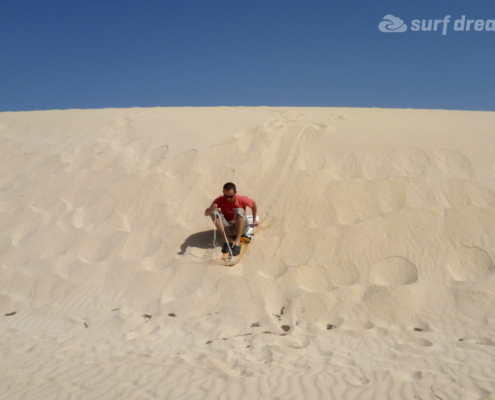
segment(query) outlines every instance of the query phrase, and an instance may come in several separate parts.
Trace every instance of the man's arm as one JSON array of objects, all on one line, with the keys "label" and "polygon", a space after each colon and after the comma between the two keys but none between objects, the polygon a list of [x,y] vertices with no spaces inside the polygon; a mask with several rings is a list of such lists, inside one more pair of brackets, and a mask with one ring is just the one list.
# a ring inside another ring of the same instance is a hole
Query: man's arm
[{"label": "man's arm", "polygon": [[258,222],[256,221],[257,211],[257,206],[255,201],[253,199],[253,206],[251,207],[252,211],[253,219],[253,224],[254,226],[258,226]]},{"label": "man's arm", "polygon": [[218,208],[217,204],[213,203],[212,204],[209,208],[208,207],[205,211],[205,216],[210,216],[214,211],[214,210]]}]

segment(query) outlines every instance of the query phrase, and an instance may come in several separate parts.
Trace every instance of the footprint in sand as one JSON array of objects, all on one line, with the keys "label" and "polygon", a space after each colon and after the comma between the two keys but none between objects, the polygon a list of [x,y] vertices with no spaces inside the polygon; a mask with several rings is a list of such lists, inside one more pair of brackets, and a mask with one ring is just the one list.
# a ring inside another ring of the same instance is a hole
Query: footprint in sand
[{"label": "footprint in sand", "polygon": [[359,272],[353,263],[344,261],[332,261],[327,269],[329,270],[332,282],[336,287],[342,287],[354,285],[355,283],[359,282],[360,278]]},{"label": "footprint in sand", "polygon": [[406,338],[402,343],[398,343],[395,345],[395,349],[402,352],[421,355],[429,353],[432,350],[430,349],[434,344],[425,339],[413,338]]},{"label": "footprint in sand", "polygon": [[266,133],[272,133],[285,128],[289,125],[295,122],[295,118],[277,118],[268,121],[263,124],[263,127]]},{"label": "footprint in sand", "polygon": [[368,321],[345,321],[342,325],[341,327],[346,330],[366,330],[371,329],[375,326],[372,322]]},{"label": "footprint in sand", "polygon": [[419,307],[419,298],[416,292],[413,284],[418,280],[418,271],[415,265],[407,259],[399,256],[384,259],[377,263],[371,268],[370,275],[370,280],[373,285],[366,292],[364,298],[364,302],[370,311],[377,316],[386,321],[393,323],[400,319],[406,320],[414,316]]},{"label": "footprint in sand", "polygon": [[407,344],[420,347],[428,347],[433,346],[433,343],[426,339],[422,338],[409,338],[404,342]]},{"label": "footprint in sand", "polygon": [[387,258],[377,263],[372,267],[370,275],[370,281],[374,284],[386,286],[407,285],[414,283],[418,280],[418,271],[415,265],[405,258],[398,256]]},{"label": "footprint in sand", "polygon": [[167,158],[167,156],[169,149],[167,145],[162,146],[157,148],[150,151],[146,152],[142,158],[141,163],[141,167],[152,171],[159,172],[164,172],[166,166],[164,167],[165,162]]},{"label": "footprint in sand", "polygon": [[481,248],[477,247],[470,247],[464,246],[456,249],[449,259],[447,267],[452,277],[457,281],[462,281],[475,280],[494,270],[495,268],[489,254]]},{"label": "footprint in sand", "polygon": [[344,378],[347,383],[352,386],[359,386],[366,385],[370,383],[369,379],[364,377],[351,374],[346,374],[345,373]]},{"label": "footprint in sand", "polygon": [[336,163],[329,169],[334,179],[339,180],[358,179],[363,178],[363,174],[362,169],[361,162],[354,154],[350,153],[345,155]]},{"label": "footprint in sand", "polygon": [[480,237],[482,234],[482,226],[475,210],[471,207],[462,207],[458,208],[447,208],[445,211],[445,215],[444,219],[445,223],[445,231],[451,241],[457,246],[474,246],[480,243]]},{"label": "footprint in sand", "polygon": [[304,137],[301,143],[301,150],[307,150],[314,149],[314,146],[317,145],[318,140],[321,138],[326,130],[332,128],[327,125],[319,123],[312,123],[305,129],[304,133]]},{"label": "footprint in sand", "polygon": [[474,177],[474,170],[468,158],[463,154],[453,150],[446,149],[436,150],[434,160],[436,166],[441,173],[443,178],[451,179],[452,178],[465,179]]},{"label": "footprint in sand", "polygon": [[452,290],[452,295],[456,309],[470,319],[477,325],[481,325],[486,324],[487,318],[491,318],[495,311],[493,306],[494,298],[491,289],[493,285],[489,282],[483,282],[485,285],[470,284],[470,282],[462,282],[462,285]]},{"label": "footprint in sand", "polygon": [[[334,316],[327,319],[327,318],[318,319],[314,320],[306,325],[304,329],[308,333],[312,335],[318,335],[326,331],[332,331],[338,328],[343,324],[344,320],[342,317]],[[299,325],[298,321],[296,321],[296,325]]]},{"label": "footprint in sand", "polygon": [[473,247],[464,246],[456,249],[451,253],[447,263],[447,268],[453,280],[450,284],[452,293],[452,297],[457,309],[470,318],[474,318],[480,321],[493,315],[495,312],[493,305],[495,301],[495,297],[492,290],[495,267],[490,256],[484,249],[475,246]]},{"label": "footprint in sand", "polygon": [[391,374],[395,380],[400,381],[406,382],[417,381],[423,379],[423,373],[420,371],[398,370],[396,371],[391,371]]},{"label": "footprint in sand", "polygon": [[487,345],[494,346],[495,344],[491,339],[484,337],[479,337],[477,338],[459,338],[458,340],[459,342],[474,343],[480,345]]},{"label": "footprint in sand", "polygon": [[430,326],[430,325],[424,322],[418,318],[415,318],[409,325],[404,328],[408,331],[423,332],[433,332],[433,330]]},{"label": "footprint in sand", "polygon": [[10,316],[15,315],[14,309],[15,311],[17,305],[15,299],[11,296],[5,293],[0,293],[0,315]]}]

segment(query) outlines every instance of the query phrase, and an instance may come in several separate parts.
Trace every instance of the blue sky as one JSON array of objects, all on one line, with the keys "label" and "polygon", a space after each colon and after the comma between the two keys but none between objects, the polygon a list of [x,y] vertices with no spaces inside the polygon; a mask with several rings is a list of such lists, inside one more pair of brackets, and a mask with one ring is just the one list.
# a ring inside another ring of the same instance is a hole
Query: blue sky
[{"label": "blue sky", "polygon": [[[0,5],[0,111],[21,111],[53,109],[194,106],[294,106],[441,109],[495,111],[495,31],[453,31],[454,21],[465,15],[467,19],[482,20],[495,19],[495,2],[483,0],[462,1],[378,0],[373,2],[352,0],[326,1],[255,0],[195,1],[73,0],[45,1],[3,0]],[[414,31],[410,30],[412,19],[442,19],[451,14],[446,36],[440,31]],[[388,13],[402,19],[409,29],[402,33],[382,33],[377,26]]]}]

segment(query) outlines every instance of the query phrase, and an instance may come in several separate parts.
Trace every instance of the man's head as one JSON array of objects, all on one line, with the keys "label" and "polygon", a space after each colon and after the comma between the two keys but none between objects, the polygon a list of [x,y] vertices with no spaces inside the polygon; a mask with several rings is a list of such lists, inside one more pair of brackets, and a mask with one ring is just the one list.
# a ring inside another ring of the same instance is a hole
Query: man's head
[{"label": "man's head", "polygon": [[235,202],[236,187],[234,183],[228,182],[223,186],[223,190],[224,196],[227,200],[228,202],[233,203]]}]

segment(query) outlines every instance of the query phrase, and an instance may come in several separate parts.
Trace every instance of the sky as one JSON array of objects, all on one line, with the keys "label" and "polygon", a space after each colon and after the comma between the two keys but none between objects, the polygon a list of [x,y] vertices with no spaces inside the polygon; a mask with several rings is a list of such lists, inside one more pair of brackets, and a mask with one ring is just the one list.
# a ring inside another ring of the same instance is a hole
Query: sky
[{"label": "sky", "polygon": [[[483,0],[460,1],[454,0],[378,0],[374,1],[338,0],[251,0],[187,1],[81,0],[1,0],[0,5],[0,111],[15,111],[144,107],[283,106],[314,107],[369,107],[495,111],[495,29],[495,11],[495,2]],[[415,20],[424,21],[427,29],[429,20],[443,20],[450,15],[450,22],[438,22],[436,31],[413,30]],[[454,30],[455,21],[463,17],[481,22],[470,24],[470,30]],[[388,29],[398,32],[381,32],[378,25],[389,15]]]}]

